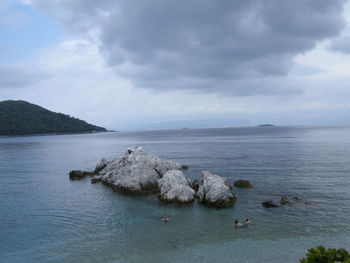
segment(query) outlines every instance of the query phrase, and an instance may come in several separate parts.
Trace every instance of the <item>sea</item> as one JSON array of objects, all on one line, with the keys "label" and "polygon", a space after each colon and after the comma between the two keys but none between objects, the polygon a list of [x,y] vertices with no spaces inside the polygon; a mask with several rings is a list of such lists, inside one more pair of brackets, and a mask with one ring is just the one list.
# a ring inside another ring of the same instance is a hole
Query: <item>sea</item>
[{"label": "sea", "polygon": [[[14,137],[0,137],[0,263],[11,263],[72,262],[77,263],[172,262],[176,263],[191,262],[288,263],[296,262],[307,253],[308,248],[318,245],[350,249],[350,127],[279,127],[270,127],[219,128],[139,131],[68,135]],[[141,146],[148,152],[165,159],[173,160],[190,168],[184,172],[188,178],[200,179],[200,172],[206,170],[224,177],[232,184],[235,180],[242,179],[250,180],[254,188],[246,189],[232,188],[237,198],[233,208],[222,209],[207,207],[196,202],[191,205],[160,204],[156,196],[140,196],[121,194],[102,184],[91,184],[90,178],[71,182],[67,173],[72,169],[92,170],[102,157],[111,160],[119,157],[131,146]],[[306,202],[272,208],[263,207],[262,202],[270,200],[278,201],[281,196],[298,197]],[[236,220],[243,222],[248,217],[253,223],[248,228],[236,228],[231,225]],[[170,216],[170,221],[166,224],[160,220],[163,215]]]}]

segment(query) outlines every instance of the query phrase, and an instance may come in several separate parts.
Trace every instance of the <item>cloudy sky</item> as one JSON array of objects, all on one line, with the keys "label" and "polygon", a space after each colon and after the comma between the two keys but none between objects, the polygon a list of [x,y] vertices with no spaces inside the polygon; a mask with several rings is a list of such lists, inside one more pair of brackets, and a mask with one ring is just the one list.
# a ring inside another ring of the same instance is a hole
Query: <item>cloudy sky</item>
[{"label": "cloudy sky", "polygon": [[350,125],[350,4],[343,0],[219,0],[129,0],[0,0],[0,99],[23,99],[55,111],[72,115],[111,129],[128,129],[149,128],[156,123],[186,120],[212,120],[245,119],[252,124],[271,123],[282,125]]}]

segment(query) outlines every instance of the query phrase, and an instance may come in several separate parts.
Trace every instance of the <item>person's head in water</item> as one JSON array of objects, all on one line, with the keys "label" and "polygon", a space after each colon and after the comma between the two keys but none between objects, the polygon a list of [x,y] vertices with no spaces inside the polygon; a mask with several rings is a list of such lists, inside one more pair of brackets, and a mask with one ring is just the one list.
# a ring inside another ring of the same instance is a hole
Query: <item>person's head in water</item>
[{"label": "person's head in water", "polygon": [[234,226],[239,227],[243,226],[242,225],[239,221],[236,220],[234,224]]},{"label": "person's head in water", "polygon": [[165,222],[165,223],[169,221],[170,220],[169,216],[163,216],[161,220]]}]

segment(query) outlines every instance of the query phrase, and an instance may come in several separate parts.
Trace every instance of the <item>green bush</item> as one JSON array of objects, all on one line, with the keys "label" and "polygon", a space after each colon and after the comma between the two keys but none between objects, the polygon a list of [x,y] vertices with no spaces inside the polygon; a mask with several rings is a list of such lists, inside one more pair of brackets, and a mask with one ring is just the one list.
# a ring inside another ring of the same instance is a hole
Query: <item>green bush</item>
[{"label": "green bush", "polygon": [[300,263],[350,263],[350,255],[346,249],[340,248],[341,249],[327,248],[327,249],[323,246],[315,246],[317,247],[310,248],[307,253],[305,257],[303,257],[300,261]]}]

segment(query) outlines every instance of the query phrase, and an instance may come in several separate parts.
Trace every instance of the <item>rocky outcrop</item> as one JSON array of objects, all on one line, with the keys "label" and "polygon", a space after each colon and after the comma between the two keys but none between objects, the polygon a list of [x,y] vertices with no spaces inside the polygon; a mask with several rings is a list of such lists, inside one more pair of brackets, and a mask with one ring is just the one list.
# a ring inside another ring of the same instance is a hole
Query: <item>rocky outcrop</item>
[{"label": "rocky outcrop", "polygon": [[229,207],[233,205],[236,199],[235,195],[232,192],[232,187],[221,177],[217,175],[211,173],[207,171],[202,171],[201,175],[203,179],[199,187],[197,194],[199,201],[205,204],[210,206],[221,207]]},{"label": "rocky outcrop", "polygon": [[107,160],[103,158],[96,166],[94,172],[97,173],[101,172],[108,164],[108,161]]},{"label": "rocky outcrop", "polygon": [[262,205],[267,208],[277,207],[287,205],[308,204],[308,202],[298,197],[292,197],[290,198],[286,196],[281,196],[281,197],[278,201],[279,205],[275,203],[277,203],[277,201],[275,202],[271,200],[263,202]]},{"label": "rocky outcrop", "polygon": [[290,205],[299,204],[308,204],[308,202],[298,197],[293,197],[289,198],[286,196],[282,196],[280,199],[280,204],[282,205],[286,205],[286,204]]},{"label": "rocky outcrop", "polygon": [[168,202],[183,203],[190,203],[194,201],[195,197],[195,192],[189,185],[182,171],[176,170],[168,170],[162,178],[158,180],[158,184],[160,192],[159,196],[160,200]]},{"label": "rocky outcrop", "polygon": [[249,180],[238,180],[234,182],[234,185],[239,188],[252,188],[252,185]]},{"label": "rocky outcrop", "polygon": [[147,153],[140,147],[131,147],[120,158],[110,161],[103,159],[97,164],[94,172],[74,171],[70,171],[70,178],[73,180],[81,179],[89,175],[94,177],[91,181],[92,184],[101,182],[109,186],[116,191],[128,193],[145,194],[158,194],[159,200],[171,203],[192,203],[197,197],[201,203],[209,206],[220,207],[229,207],[234,204],[236,197],[232,191],[232,187],[224,178],[206,171],[201,172],[202,179],[200,181],[196,179],[187,179],[182,171],[188,168],[171,161],[163,160],[156,156]]},{"label": "rocky outcrop", "polygon": [[79,180],[85,178],[87,176],[93,176],[98,175],[97,173],[93,172],[89,172],[78,170],[72,170],[71,172],[70,170],[69,176],[71,180]]},{"label": "rocky outcrop", "polygon": [[109,162],[105,168],[100,173],[102,182],[111,185],[114,189],[125,192],[134,193],[159,193],[158,184],[158,180],[164,176],[169,170],[180,170],[181,166],[175,162],[164,160],[162,160],[156,156],[147,153],[143,151],[142,147],[133,147],[128,149],[126,153],[119,159]]}]

